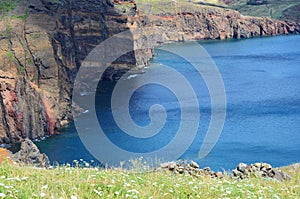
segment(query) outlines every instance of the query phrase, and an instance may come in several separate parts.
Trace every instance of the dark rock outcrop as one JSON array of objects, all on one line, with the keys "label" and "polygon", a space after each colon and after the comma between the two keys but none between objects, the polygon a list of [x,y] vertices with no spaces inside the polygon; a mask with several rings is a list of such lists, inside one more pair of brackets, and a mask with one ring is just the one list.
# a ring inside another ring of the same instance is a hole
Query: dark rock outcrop
[{"label": "dark rock outcrop", "polygon": [[23,164],[40,167],[49,167],[49,161],[48,157],[43,153],[40,153],[40,152],[38,148],[31,140],[27,139],[25,139],[21,144],[21,150],[16,153],[11,155],[10,158],[15,162],[19,164]]},{"label": "dark rock outcrop", "polygon": [[233,176],[242,179],[247,178],[251,176],[268,178],[272,178],[276,179],[280,181],[285,180],[290,180],[291,178],[291,176],[286,173],[282,172],[280,169],[276,168],[272,168],[272,167],[270,164],[266,163],[262,163],[258,162],[250,165],[248,165],[244,163],[239,163],[236,169],[232,171]]}]

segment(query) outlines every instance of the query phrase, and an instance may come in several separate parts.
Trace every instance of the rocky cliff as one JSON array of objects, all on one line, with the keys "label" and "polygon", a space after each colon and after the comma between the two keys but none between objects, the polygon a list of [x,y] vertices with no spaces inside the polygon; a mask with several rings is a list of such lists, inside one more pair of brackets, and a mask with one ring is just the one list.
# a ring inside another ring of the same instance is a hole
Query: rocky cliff
[{"label": "rocky cliff", "polygon": [[[132,31],[133,45],[142,46],[146,43],[152,47],[167,42],[200,39],[212,39],[245,38],[257,36],[300,33],[299,24],[263,18],[242,16],[236,11],[187,3],[168,2],[160,4],[158,9],[154,4],[127,2],[111,2],[107,0],[24,0],[12,12],[4,13],[0,22],[0,144],[20,141],[25,138],[33,139],[56,133],[58,129],[72,119],[71,114],[71,98],[72,86],[78,70],[83,60],[90,51],[101,42],[115,34],[128,30]],[[129,53],[116,61],[116,66],[122,65],[122,72],[130,68],[146,65],[153,54],[153,48]],[[105,74],[105,78],[113,79],[120,75],[120,70],[110,69]]]},{"label": "rocky cliff", "polygon": [[146,31],[141,33],[139,37],[150,38],[153,42],[162,43],[173,41],[200,40],[203,39],[217,39],[246,38],[258,36],[267,36],[285,34],[300,33],[300,24],[293,22],[288,22],[276,20],[264,17],[243,16],[238,12],[233,10],[215,7],[192,4],[185,2],[179,2],[173,1],[169,2],[159,3],[160,8],[155,10],[155,5],[151,4],[143,3],[138,4],[139,11],[135,19],[131,19],[136,22],[135,28],[143,28],[148,27]]},{"label": "rocky cliff", "polygon": [[[83,1],[79,0],[66,0],[62,1],[44,0],[21,1],[12,12],[3,14],[0,24],[0,137],[0,143],[9,143],[19,141],[27,137],[34,139],[55,133],[57,129],[66,124],[71,118],[70,101],[72,84],[82,61],[89,52],[98,44],[112,35],[127,30],[127,18],[135,12],[135,7],[133,3],[129,10],[123,13],[113,7],[112,3],[108,1],[90,0]],[[134,62],[134,55],[132,59],[127,61]]]}]

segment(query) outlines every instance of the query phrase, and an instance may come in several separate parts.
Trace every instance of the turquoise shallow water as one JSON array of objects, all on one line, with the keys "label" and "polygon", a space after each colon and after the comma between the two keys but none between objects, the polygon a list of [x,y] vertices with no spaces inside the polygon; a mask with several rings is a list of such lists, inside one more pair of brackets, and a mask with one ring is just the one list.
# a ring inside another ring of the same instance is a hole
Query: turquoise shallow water
[{"label": "turquoise shallow water", "polygon": [[[258,161],[268,162],[276,166],[285,165],[300,161],[300,50],[299,46],[300,36],[286,36],[258,38],[243,40],[217,41],[203,41],[199,42],[208,52],[218,67],[223,79],[226,91],[227,101],[227,114],[224,127],[220,138],[212,152],[203,159],[198,159],[198,153],[209,124],[211,113],[210,97],[206,86],[202,79],[186,61],[165,51],[157,50],[154,58],[149,68],[144,69],[148,72],[155,71],[164,78],[170,78],[169,74],[160,73],[159,65],[164,64],[171,66],[188,79],[196,93],[200,106],[200,123],[196,137],[191,145],[181,158],[197,160],[201,166],[209,166],[215,169],[232,169],[240,162],[252,163]],[[179,104],[173,93],[166,88],[156,84],[149,84],[138,89],[130,99],[130,115],[138,125],[147,125],[150,121],[148,114],[149,108],[154,104],[160,104],[166,108],[168,119],[162,131],[150,139],[140,139],[131,137],[121,131],[116,125],[111,113],[110,102],[111,92],[114,86],[114,82],[102,82],[99,86],[99,92],[96,98],[96,108],[99,122],[111,141],[122,148],[131,151],[137,151],[143,153],[159,149],[171,141],[178,129],[181,114]],[[61,163],[71,162],[75,159],[83,159],[87,160],[96,159],[84,148],[73,125],[70,126],[61,130],[62,134],[37,143],[40,149],[48,155],[51,161],[57,161]],[[184,43],[171,44],[171,48],[181,48],[193,44],[188,42]],[[143,74],[126,80],[134,84],[142,78]],[[191,108],[189,116],[193,117],[195,109]]]}]

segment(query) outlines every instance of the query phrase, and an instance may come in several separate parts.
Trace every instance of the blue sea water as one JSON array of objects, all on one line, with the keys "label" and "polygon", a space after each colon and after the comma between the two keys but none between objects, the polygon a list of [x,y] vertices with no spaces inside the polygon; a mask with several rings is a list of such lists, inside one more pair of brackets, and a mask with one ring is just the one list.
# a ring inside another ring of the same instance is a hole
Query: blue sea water
[{"label": "blue sea water", "polygon": [[[216,145],[208,156],[202,159],[197,156],[209,125],[211,114],[211,105],[210,96],[206,84],[191,65],[181,58],[168,52],[156,49],[151,65],[144,70],[149,73],[154,71],[164,79],[172,78],[170,74],[162,72],[160,65],[169,65],[182,74],[191,84],[197,96],[200,106],[200,119],[197,134],[191,145],[180,158],[197,161],[201,167],[208,166],[216,170],[225,169],[232,169],[240,162],[252,163],[259,161],[268,162],[275,166],[282,166],[300,161],[300,35],[284,36],[257,38],[242,40],[216,41],[200,41],[199,44],[204,47],[218,67],[224,83],[227,101],[226,119],[222,133]],[[154,104],[160,104],[166,109],[167,119],[164,128],[157,134],[149,139],[140,139],[132,137],[122,132],[115,122],[111,112],[111,95],[115,82],[99,82],[99,91],[96,97],[96,107],[99,123],[111,141],[125,150],[143,153],[158,150],[170,142],[175,136],[181,120],[181,112],[179,103],[175,95],[167,88],[157,84],[149,84],[139,88],[132,96],[129,104],[130,114],[135,123],[142,126],[151,122],[148,113],[150,107]],[[61,135],[53,136],[37,143],[41,151],[46,153],[52,162],[56,161],[60,163],[71,162],[75,159],[91,160],[95,158],[86,150],[79,137],[73,124],[61,130]],[[126,81],[134,85],[143,78],[147,78],[143,73],[120,81]],[[190,42],[169,44],[170,47],[179,49],[194,44]],[[191,121],[197,110],[191,107],[189,116]]]}]

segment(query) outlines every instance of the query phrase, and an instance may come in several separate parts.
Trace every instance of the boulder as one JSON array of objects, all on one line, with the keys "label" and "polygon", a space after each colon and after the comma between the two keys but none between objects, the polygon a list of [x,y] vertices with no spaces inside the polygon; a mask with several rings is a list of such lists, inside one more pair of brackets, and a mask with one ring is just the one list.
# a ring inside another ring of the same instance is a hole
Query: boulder
[{"label": "boulder", "polygon": [[246,171],[247,165],[248,164],[243,163],[239,163],[237,167],[237,170],[243,173]]},{"label": "boulder", "polygon": [[192,161],[191,160],[190,165],[191,167],[195,168],[199,168],[199,166],[196,162]]},{"label": "boulder", "polygon": [[11,159],[14,161],[19,164],[23,164],[35,166],[40,167],[49,167],[49,160],[46,154],[40,152],[38,148],[31,140],[27,139],[23,140],[25,141],[22,141],[20,150],[16,153],[11,155]]},{"label": "boulder", "polygon": [[170,162],[168,165],[168,169],[170,170],[174,170],[177,166],[178,165],[174,162]]}]

